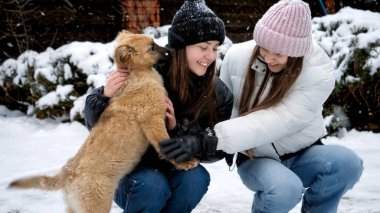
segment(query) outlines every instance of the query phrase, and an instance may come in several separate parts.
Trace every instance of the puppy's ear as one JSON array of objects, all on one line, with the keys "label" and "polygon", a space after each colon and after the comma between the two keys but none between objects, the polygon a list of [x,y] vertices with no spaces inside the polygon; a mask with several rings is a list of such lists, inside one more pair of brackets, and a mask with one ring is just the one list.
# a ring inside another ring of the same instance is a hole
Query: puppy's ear
[{"label": "puppy's ear", "polygon": [[115,53],[115,60],[116,64],[120,66],[120,65],[124,65],[128,64],[130,60],[131,60],[134,55],[136,51],[134,48],[127,45],[123,45],[116,48]]}]

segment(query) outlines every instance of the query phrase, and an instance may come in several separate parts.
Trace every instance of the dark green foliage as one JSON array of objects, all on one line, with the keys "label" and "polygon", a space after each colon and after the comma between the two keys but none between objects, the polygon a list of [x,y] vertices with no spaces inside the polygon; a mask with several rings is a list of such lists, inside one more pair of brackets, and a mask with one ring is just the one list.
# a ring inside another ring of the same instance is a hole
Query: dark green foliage
[{"label": "dark green foliage", "polygon": [[331,135],[340,137],[344,135],[344,130],[346,130],[350,128],[350,123],[349,119],[345,113],[344,111],[345,111],[342,107],[334,105],[332,105],[332,115],[331,115],[327,118],[330,122],[328,126],[327,127],[327,132]]},{"label": "dark green foliage", "polygon": [[[327,16],[313,19],[313,23],[316,28],[313,29],[313,36],[320,44],[333,61],[335,65],[336,84],[333,92],[325,103],[323,115],[328,118],[327,127],[329,134],[336,134],[341,128],[362,130],[369,131],[380,132],[380,94],[379,90],[380,74],[380,66],[379,62],[380,54],[380,40],[377,36],[378,27],[358,20],[356,17],[351,17],[351,13],[364,18],[370,21],[379,19],[379,14],[368,11],[357,10],[348,7],[331,16]],[[340,119],[336,120],[336,111],[337,107],[349,120],[350,126],[343,126]]]},{"label": "dark green foliage", "polygon": [[[23,56],[22,54],[17,61],[7,61],[11,65],[5,69],[4,64],[0,70],[3,76],[0,75],[0,81],[2,78],[3,85],[0,84],[0,92],[1,96],[0,101],[0,105],[4,105],[11,109],[17,109],[29,115],[34,116],[40,119],[51,118],[58,118],[63,121],[70,121],[70,111],[74,105],[74,101],[80,97],[86,94],[89,89],[89,85],[87,85],[87,74],[86,74],[69,60],[70,55],[62,58],[59,58],[51,64],[51,68],[54,70],[50,77],[47,77],[43,74],[41,72],[36,75],[37,71],[36,63],[28,63],[35,60],[31,54],[25,54],[27,67],[22,75],[16,72],[20,65],[20,60]],[[68,94],[64,95],[58,93],[56,94],[58,102],[59,103],[46,105],[37,103],[46,95],[55,92],[61,87],[68,86],[72,85],[73,89]],[[84,120],[76,113],[73,120],[82,121]],[[52,75],[55,80],[49,79]],[[15,79],[21,79],[19,80],[15,82]]]},{"label": "dark green foliage", "polygon": [[123,17],[120,0],[82,0],[78,1],[58,0],[0,0],[0,63],[9,58],[16,57],[27,50],[42,51],[48,47],[57,48],[70,42],[77,41],[107,42],[112,41],[117,33],[121,29]]},{"label": "dark green foliage", "polygon": [[[327,115],[333,114],[334,108],[336,105],[341,106],[346,114],[350,118],[351,127],[360,130],[368,130],[376,132],[380,132],[380,93],[379,89],[380,85],[380,68],[373,74],[371,74],[370,69],[366,64],[369,57],[369,52],[376,47],[380,47],[380,43],[372,44],[372,47],[367,49],[355,49],[353,55],[350,59],[346,71],[342,77],[342,81],[338,82],[332,94],[325,104],[325,109],[324,114]],[[347,80],[348,75],[349,76],[355,77],[355,80]],[[328,129],[332,130],[335,128],[330,128]]]}]

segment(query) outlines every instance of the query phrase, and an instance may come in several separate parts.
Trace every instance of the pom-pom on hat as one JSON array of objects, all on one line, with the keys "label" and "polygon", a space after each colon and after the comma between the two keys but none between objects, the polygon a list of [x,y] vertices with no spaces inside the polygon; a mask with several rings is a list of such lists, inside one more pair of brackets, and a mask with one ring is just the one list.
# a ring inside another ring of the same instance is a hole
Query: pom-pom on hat
[{"label": "pom-pom on hat", "polygon": [[177,12],[173,19],[171,26],[168,32],[168,41],[169,47],[176,49],[182,48],[186,46],[206,41],[215,40],[219,41],[221,45],[224,41],[225,35],[225,27],[223,21],[215,15],[213,11],[205,4],[204,0],[186,0],[181,7]]},{"label": "pom-pom on hat", "polygon": [[304,56],[310,47],[312,42],[311,27],[311,12],[308,4],[300,0],[281,0],[270,8],[257,23],[254,30],[253,37],[257,44],[257,45],[275,53],[292,57],[299,57]]}]

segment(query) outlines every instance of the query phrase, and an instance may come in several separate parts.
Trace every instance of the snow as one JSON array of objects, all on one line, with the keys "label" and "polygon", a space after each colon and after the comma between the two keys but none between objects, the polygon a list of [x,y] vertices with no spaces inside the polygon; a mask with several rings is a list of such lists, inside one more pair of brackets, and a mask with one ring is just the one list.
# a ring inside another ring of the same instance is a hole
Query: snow
[{"label": "snow", "polygon": [[[65,213],[65,205],[61,191],[47,192],[36,190],[22,190],[8,189],[7,186],[12,180],[29,175],[45,174],[52,175],[58,172],[68,159],[74,155],[88,135],[87,129],[81,124],[77,122],[67,123],[62,123],[52,120],[40,120],[25,116],[20,112],[8,110],[0,105],[0,212],[38,213],[45,212]],[[380,158],[378,154],[380,150],[380,133],[362,132],[351,130],[342,138],[330,137],[326,139],[326,144],[338,144],[351,148],[364,160],[365,169],[360,180],[351,191],[345,194],[340,204],[338,213],[372,213],[379,212],[380,206],[380,183],[377,179],[380,175]],[[203,164],[211,174],[211,182],[208,192],[193,212],[198,213],[220,212],[239,213],[248,213],[252,202],[253,194],[242,184],[235,167],[231,172],[222,159],[221,161],[211,164]],[[111,213],[123,212],[114,203]],[[295,213],[300,211],[300,203],[290,212]]]},{"label": "snow", "polygon": [[73,89],[73,85],[67,85],[63,86],[59,85],[57,86],[57,90],[53,92],[51,92],[44,96],[36,102],[36,106],[42,108],[50,106],[54,104],[58,104],[59,102],[60,101],[66,99],[66,95],[67,97],[71,91],[72,93]]},{"label": "snow", "polygon": [[[74,155],[88,135],[87,129],[78,122],[66,123],[61,123],[57,120],[39,120],[17,111],[10,111],[0,104],[0,213],[5,212],[15,213],[66,212],[61,192],[46,192],[35,190],[8,190],[7,185],[14,179],[26,176],[40,174],[54,174],[63,166],[68,159]],[[15,84],[23,84],[26,80],[27,67],[36,64],[36,75],[44,76],[48,81],[54,82],[59,81],[57,77],[57,69],[54,64],[57,58],[67,58],[67,62],[62,62],[62,77],[66,79],[71,78],[73,74],[68,62],[73,63],[81,69],[88,75],[87,84],[96,87],[104,84],[109,73],[114,67],[111,60],[114,42],[105,44],[90,42],[74,42],[56,49],[48,48],[43,52],[27,51],[15,59],[8,59],[0,67],[0,85],[3,84],[5,76],[11,76]],[[313,19],[313,36],[331,57],[336,66],[336,76],[338,81],[342,77],[347,65],[347,61],[355,48],[367,48],[371,57],[366,64],[373,76],[380,67],[380,47],[369,48],[371,43],[380,41],[380,14],[368,11],[363,11],[350,8],[344,8],[336,14]],[[364,161],[365,170],[360,180],[355,187],[344,196],[339,207],[339,213],[380,213],[380,183],[377,179],[380,175],[380,161],[378,155],[380,151],[380,133],[352,131],[342,133],[343,137],[330,137],[326,139],[326,144],[339,144],[353,149]],[[208,192],[193,212],[197,213],[216,212],[249,213],[254,194],[241,183],[235,168],[231,172],[223,160],[212,164],[203,164],[211,174],[211,184]],[[46,94],[37,102],[42,106],[51,105],[69,95],[73,85],[59,85],[55,91]],[[156,30],[151,28],[145,32],[154,37],[157,43],[163,46],[167,43],[167,30],[169,26],[164,26]],[[76,112],[83,112],[85,95],[75,99],[74,107],[70,112],[70,117],[74,117]],[[220,47],[217,62],[217,68],[221,63],[221,59],[232,43],[227,37],[226,42]],[[122,211],[114,204],[111,213]],[[358,80],[353,76],[345,76],[347,81]],[[300,212],[300,203],[291,212]],[[335,27],[339,29],[330,30]]]},{"label": "snow", "polygon": [[[324,49],[334,62],[336,66],[335,72],[337,81],[339,82],[344,73],[347,68],[348,61],[356,48],[369,50],[371,57],[364,66],[369,69],[371,75],[374,75],[380,66],[380,47],[378,47],[380,42],[380,13],[355,9],[350,7],[346,7],[341,9],[338,13],[326,16],[313,18],[312,33],[313,31],[313,38],[318,41],[319,45]],[[347,81],[358,80],[349,76],[347,77],[350,79],[344,79]],[[373,45],[376,41],[378,45]]]}]

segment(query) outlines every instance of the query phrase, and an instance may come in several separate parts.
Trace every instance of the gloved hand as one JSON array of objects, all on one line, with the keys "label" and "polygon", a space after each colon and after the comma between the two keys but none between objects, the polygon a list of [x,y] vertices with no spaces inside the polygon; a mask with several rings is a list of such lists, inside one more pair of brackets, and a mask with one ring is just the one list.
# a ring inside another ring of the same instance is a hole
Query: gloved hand
[{"label": "gloved hand", "polygon": [[217,137],[210,135],[206,132],[202,132],[197,136],[192,135],[188,135],[170,139],[163,141],[159,144],[161,152],[166,158],[175,160],[178,164],[189,160],[195,157],[203,155],[214,155],[216,151],[217,143],[218,142]]},{"label": "gloved hand", "polygon": [[227,164],[229,167],[232,166],[234,157],[235,154],[230,154],[224,153],[225,160]]}]

